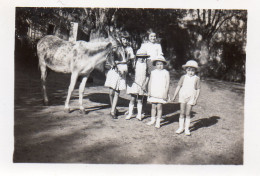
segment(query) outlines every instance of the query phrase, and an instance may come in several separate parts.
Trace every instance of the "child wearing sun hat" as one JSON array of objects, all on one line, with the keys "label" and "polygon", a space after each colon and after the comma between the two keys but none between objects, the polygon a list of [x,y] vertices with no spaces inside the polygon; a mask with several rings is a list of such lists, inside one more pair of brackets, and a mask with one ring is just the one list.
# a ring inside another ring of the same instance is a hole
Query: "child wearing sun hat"
[{"label": "child wearing sun hat", "polygon": [[[178,134],[182,133],[184,130],[186,135],[190,135],[190,129],[189,131],[190,121],[190,114],[193,106],[196,105],[200,92],[200,78],[195,74],[199,67],[197,62],[193,60],[190,60],[186,62],[187,63],[181,67],[186,70],[186,74],[181,77],[179,81],[173,97],[173,101],[175,99],[178,93],[179,93],[179,100],[181,112],[180,111],[179,123],[179,127],[176,132]],[[187,116],[186,117],[186,118],[183,117]],[[184,123],[185,120],[185,125]]]},{"label": "child wearing sun hat", "polygon": [[143,98],[147,93],[147,86],[149,79],[148,69],[147,64],[147,57],[148,59],[149,55],[147,55],[146,51],[139,49],[136,54],[136,60],[134,65],[135,75],[134,73],[134,78],[130,78],[129,76],[127,83],[127,95],[128,93],[131,97],[129,105],[128,115],[126,116],[126,120],[128,120],[132,118],[134,106],[136,100],[137,98],[137,109],[138,113],[136,117],[138,120],[142,120],[142,112],[143,102]]},{"label": "child wearing sun hat", "polygon": [[[151,115],[151,121],[146,124],[148,125],[152,125],[156,122],[155,128],[160,128],[160,120],[162,116],[162,104],[165,104],[169,98],[168,95],[170,81],[170,77],[169,73],[164,67],[167,63],[165,59],[162,55],[161,55],[152,61],[152,62],[155,67],[155,69],[151,72],[148,89],[148,97],[147,101],[151,103],[152,104]],[[157,120],[156,117],[156,113],[157,115]]]}]

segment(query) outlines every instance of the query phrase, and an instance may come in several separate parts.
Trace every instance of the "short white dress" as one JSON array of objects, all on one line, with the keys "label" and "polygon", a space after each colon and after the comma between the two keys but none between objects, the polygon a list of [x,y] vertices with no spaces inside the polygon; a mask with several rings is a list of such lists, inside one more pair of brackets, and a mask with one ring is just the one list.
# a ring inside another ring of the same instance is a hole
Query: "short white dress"
[{"label": "short white dress", "polygon": [[153,103],[163,103],[163,104],[167,102],[169,85],[170,77],[169,72],[166,70],[165,69],[161,70],[156,69],[152,71],[150,77],[150,84],[149,82],[150,88],[150,95],[147,100],[148,102]]},{"label": "short white dress", "polygon": [[[115,69],[111,68],[108,72],[106,76],[105,87],[107,87],[111,88],[115,90],[125,90],[126,88],[126,81],[125,70],[127,73],[127,65],[125,64],[119,64],[118,66],[117,64],[118,70],[119,71],[118,73]],[[124,74],[119,74],[119,72],[122,73]]]},{"label": "short white dress", "polygon": [[178,86],[182,86],[181,87],[179,94],[179,103],[187,103],[189,105],[194,105],[195,98],[196,94],[196,90],[200,89],[200,79],[199,77],[195,75],[193,76],[188,76],[187,74],[182,76],[178,84]]},{"label": "short white dress", "polygon": [[[127,94],[144,95],[146,95],[146,92],[147,90],[142,89],[142,87],[146,80],[147,76],[147,63],[145,62],[140,62],[138,58],[135,65],[135,78],[134,76],[133,80],[128,80],[127,87]],[[130,78],[128,79],[133,79],[131,78]]]}]

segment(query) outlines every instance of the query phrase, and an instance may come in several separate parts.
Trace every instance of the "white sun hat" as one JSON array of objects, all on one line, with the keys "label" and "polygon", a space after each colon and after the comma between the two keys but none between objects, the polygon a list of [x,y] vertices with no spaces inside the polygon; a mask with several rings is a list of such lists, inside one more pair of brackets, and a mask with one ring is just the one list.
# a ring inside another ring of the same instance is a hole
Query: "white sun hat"
[{"label": "white sun hat", "polygon": [[198,70],[198,63],[197,62],[193,60],[188,60],[190,61],[187,61],[185,65],[182,65],[182,68],[193,67],[193,68],[197,68]]},{"label": "white sun hat", "polygon": [[151,56],[146,54],[148,53],[144,50],[140,49],[138,51],[137,49],[136,57],[141,57],[139,58],[145,57],[146,58]]},{"label": "white sun hat", "polygon": [[153,65],[154,65],[156,61],[160,61],[163,62],[166,66],[167,62],[166,59],[163,57],[165,56],[159,55],[157,58],[152,60]]}]

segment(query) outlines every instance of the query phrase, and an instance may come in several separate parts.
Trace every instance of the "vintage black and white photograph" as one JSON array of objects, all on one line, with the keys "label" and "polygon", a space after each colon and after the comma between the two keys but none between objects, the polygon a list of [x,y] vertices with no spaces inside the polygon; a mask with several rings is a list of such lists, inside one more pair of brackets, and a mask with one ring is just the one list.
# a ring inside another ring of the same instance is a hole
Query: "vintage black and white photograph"
[{"label": "vintage black and white photograph", "polygon": [[244,9],[201,9],[153,8],[49,7],[15,7],[14,86],[14,142],[13,163],[50,163],[115,164],[155,164],[178,165],[244,165],[244,99],[245,95],[247,31],[248,11]]}]

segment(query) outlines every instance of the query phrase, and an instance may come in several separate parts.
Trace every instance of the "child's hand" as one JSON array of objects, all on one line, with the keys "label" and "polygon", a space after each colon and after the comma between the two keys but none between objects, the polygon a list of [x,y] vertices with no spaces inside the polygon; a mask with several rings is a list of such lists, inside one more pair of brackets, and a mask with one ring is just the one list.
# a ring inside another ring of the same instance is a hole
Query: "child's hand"
[{"label": "child's hand", "polygon": [[168,94],[168,98],[167,102],[171,102],[171,98]]},{"label": "child's hand", "polygon": [[174,101],[176,97],[175,96],[171,99],[172,103]]},{"label": "child's hand", "polygon": [[146,85],[142,85],[141,89],[142,87],[142,90],[146,90]]}]

